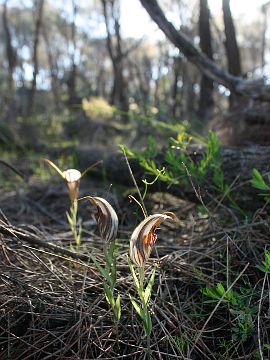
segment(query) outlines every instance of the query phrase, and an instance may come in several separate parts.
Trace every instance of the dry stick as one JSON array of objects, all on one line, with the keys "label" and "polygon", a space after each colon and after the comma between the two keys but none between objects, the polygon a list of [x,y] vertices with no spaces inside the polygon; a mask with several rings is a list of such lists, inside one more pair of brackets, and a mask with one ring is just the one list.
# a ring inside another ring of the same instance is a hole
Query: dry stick
[{"label": "dry stick", "polygon": [[194,349],[194,348],[201,336],[204,331],[204,330],[214,314],[225,297],[228,293],[233,287],[243,274],[245,272],[249,265],[249,263],[247,263],[243,270],[241,272],[237,277],[232,283],[222,296],[211,313],[206,321],[203,326],[195,340],[192,347],[190,351],[190,355]]},{"label": "dry stick", "polygon": [[147,215],[147,211],[145,207],[143,198],[140,191],[135,178],[133,174],[132,170],[129,163],[128,159],[126,155],[126,153],[124,149],[122,149],[129,172],[136,189],[138,194],[140,198],[141,203],[145,214]]},{"label": "dry stick", "polygon": [[[92,261],[88,255],[80,253],[76,253],[72,251],[40,239],[36,235],[32,234],[23,233],[21,229],[15,229],[12,227],[9,228],[0,224],[0,234],[7,235],[12,235],[19,240],[27,242],[35,246],[35,247],[31,249],[34,249],[38,251],[43,252],[51,256],[57,256],[67,260],[66,256],[74,259],[68,261],[73,261],[80,260],[85,262],[83,263],[79,262],[77,263],[81,265],[88,266]],[[123,271],[128,269],[128,265],[119,265],[118,268]],[[43,251],[44,250],[39,249],[40,247],[51,250],[51,253]],[[56,255],[60,253],[62,255]]]},{"label": "dry stick", "polygon": [[79,260],[91,262],[91,259],[87,255],[79,253],[75,253],[72,251],[61,247],[46,241],[39,239],[36,235],[32,234],[30,235],[26,233],[23,233],[22,230],[14,229],[13,227],[9,226],[4,226],[0,224],[0,232],[4,235],[10,235],[15,236],[18,240],[25,241],[33,245],[34,245],[52,250],[52,251],[60,254],[63,255],[69,256],[77,260]]},{"label": "dry stick", "polygon": [[0,163],[4,165],[13,171],[23,179],[26,179],[26,177],[21,171],[17,169],[12,165],[3,160],[0,159]]}]

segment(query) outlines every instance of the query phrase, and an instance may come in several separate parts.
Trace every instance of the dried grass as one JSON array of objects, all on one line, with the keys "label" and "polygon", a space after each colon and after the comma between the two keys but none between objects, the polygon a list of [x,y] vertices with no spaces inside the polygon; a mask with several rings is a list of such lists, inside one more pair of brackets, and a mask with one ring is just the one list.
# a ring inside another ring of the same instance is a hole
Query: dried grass
[{"label": "dried grass", "polygon": [[[103,293],[101,277],[89,259],[89,252],[93,251],[102,262],[102,242],[95,232],[96,227],[87,210],[82,208],[82,215],[85,220],[81,253],[69,252],[72,236],[65,221],[64,211],[67,207],[62,193],[54,188],[41,188],[24,193],[6,193],[2,208],[0,230],[0,359],[146,359],[146,342],[140,322],[129,301],[128,292],[133,293],[132,282],[125,256],[131,231],[128,219],[134,219],[135,204],[129,205],[126,199],[120,199],[118,206],[122,220],[119,233],[118,277],[117,288],[122,298],[122,318],[118,327],[113,323],[111,313]],[[268,277],[255,267],[261,262],[264,249],[269,240],[269,227],[267,221],[257,217],[250,223],[234,223],[228,208],[219,206],[211,217],[199,214],[192,204],[185,203],[169,195],[155,194],[147,205],[154,210],[174,210],[181,220],[181,227],[169,224],[163,226],[157,245],[158,254],[149,263],[148,274],[154,261],[158,266],[151,304],[153,320],[153,333],[151,339],[151,359],[244,359],[269,358],[269,353],[262,345],[269,343],[269,300],[267,296],[269,289]],[[219,281],[238,289],[248,284],[253,290],[249,306],[257,306],[257,312],[252,315],[253,325],[251,334],[245,339],[232,339],[236,323],[227,305],[223,301],[206,304],[201,291],[202,287],[214,285]]]}]

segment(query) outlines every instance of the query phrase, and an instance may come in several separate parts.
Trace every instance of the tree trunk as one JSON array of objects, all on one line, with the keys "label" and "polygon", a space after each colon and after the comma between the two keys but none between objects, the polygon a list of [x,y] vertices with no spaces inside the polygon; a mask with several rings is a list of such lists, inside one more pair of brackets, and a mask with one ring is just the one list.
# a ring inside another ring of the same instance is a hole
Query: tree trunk
[{"label": "tree trunk", "polygon": [[[210,24],[210,12],[208,6],[208,0],[200,0],[199,30],[200,42],[200,47],[202,51],[209,59],[213,60],[212,41],[211,37]],[[210,78],[203,74],[202,74],[200,90],[199,105],[198,114],[202,120],[208,119],[211,115],[214,103],[213,98],[213,82]]]},{"label": "tree trunk", "polygon": [[265,56],[266,40],[266,36],[268,21],[267,23],[268,16],[267,18],[268,13],[268,9],[270,4],[270,1],[266,2],[268,3],[263,4],[261,9],[262,11],[263,19],[263,23],[262,40],[262,44],[261,57],[261,61],[262,73],[264,73],[265,61]]},{"label": "tree trunk", "polygon": [[51,82],[51,88],[53,95],[53,100],[55,105],[55,109],[58,111],[60,109],[60,105],[58,89],[58,72],[57,61],[54,61],[53,54],[52,50],[51,49],[50,44],[45,26],[43,26],[43,36],[46,47],[48,62],[50,70]]},{"label": "tree trunk", "polygon": [[[237,42],[235,29],[232,17],[230,6],[230,0],[222,0],[223,16],[224,21],[225,41],[225,46],[228,64],[228,71],[232,74],[237,76],[241,74],[241,66],[240,53]],[[236,103],[237,105],[237,96],[234,96],[234,94],[231,94],[230,99],[230,108],[233,108]]]},{"label": "tree trunk", "polygon": [[[128,52],[124,54],[122,50],[122,38],[120,32],[120,20],[119,7],[120,5],[117,0],[112,0],[110,1],[106,0],[102,0],[103,10],[107,34],[107,44],[108,52],[112,62],[114,79],[113,80],[113,85],[111,95],[111,104],[116,106],[120,110],[124,112],[128,112],[129,108],[127,93],[127,84],[124,77],[123,73],[124,59],[127,56]],[[113,23],[114,30],[110,27],[109,20],[109,16]],[[125,121],[127,118],[125,114],[124,113],[123,118]],[[114,36],[116,43],[112,40]]]},{"label": "tree trunk", "polygon": [[38,73],[39,68],[38,55],[38,50],[40,38],[40,32],[41,30],[43,13],[44,3],[45,0],[41,0],[37,1],[35,29],[34,35],[33,56],[33,77],[29,94],[29,97],[27,113],[29,116],[32,112],[36,90],[36,81]]},{"label": "tree trunk", "polygon": [[7,6],[8,0],[6,0],[3,5],[2,19],[5,36],[6,44],[6,55],[8,63],[8,91],[11,98],[14,91],[14,86],[13,75],[15,67],[16,67],[17,57],[16,51],[12,45],[12,41],[7,15]]},{"label": "tree trunk", "polygon": [[76,0],[72,0],[72,8],[73,12],[71,28],[72,53],[71,54],[71,65],[69,75],[67,82],[68,92],[68,104],[71,109],[74,110],[74,104],[75,106],[78,102],[76,89],[77,75],[77,67],[75,61],[75,55],[77,46],[76,37],[76,27],[77,5]]},{"label": "tree trunk", "polygon": [[116,106],[119,110],[126,112],[130,111],[129,110],[129,106],[127,96],[126,85],[125,80],[123,76],[123,66],[122,61],[116,60],[117,61],[113,61],[113,74],[114,72],[113,86],[111,96],[111,104]]},{"label": "tree trunk", "polygon": [[69,75],[67,82],[68,92],[68,104],[71,109],[74,110],[74,104],[75,106],[77,101],[76,90],[76,86],[77,72],[77,68],[75,63],[72,63],[72,66],[70,70]]},{"label": "tree trunk", "polygon": [[224,20],[225,40],[225,46],[227,55],[228,65],[228,69],[231,74],[236,75],[241,75],[241,67],[240,54],[237,42],[235,29],[230,8],[230,0],[222,0],[223,16]]},{"label": "tree trunk", "polygon": [[178,95],[179,97],[178,90],[178,84],[180,76],[180,71],[182,60],[180,56],[174,58],[173,69],[173,78],[171,96],[171,116],[174,118],[176,118],[177,114],[178,105]]}]

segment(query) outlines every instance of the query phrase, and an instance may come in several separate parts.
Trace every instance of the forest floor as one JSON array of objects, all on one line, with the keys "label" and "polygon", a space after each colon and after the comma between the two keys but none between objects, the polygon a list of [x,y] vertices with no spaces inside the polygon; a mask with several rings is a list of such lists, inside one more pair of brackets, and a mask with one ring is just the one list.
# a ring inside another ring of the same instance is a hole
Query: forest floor
[{"label": "forest floor", "polygon": [[149,214],[170,211],[175,213],[179,220],[175,223],[167,222],[157,231],[158,241],[145,270],[147,278],[155,264],[157,268],[150,306],[153,325],[149,353],[140,320],[130,302],[129,294],[136,298],[127,258],[130,236],[134,227],[144,218],[137,204],[129,201],[128,194],[134,193],[134,189],[117,189],[103,181],[89,177],[82,181],[80,195],[104,196],[115,207],[120,223],[117,241],[117,279],[116,288],[121,296],[121,319],[117,325],[114,321],[103,291],[103,279],[88,255],[92,252],[100,262],[104,262],[103,243],[98,233],[93,209],[87,201],[79,203],[79,212],[83,229],[80,249],[76,249],[66,216],[69,206],[68,192],[64,182],[30,176],[27,183],[19,179],[1,189],[0,244],[0,359],[148,359],[268,359],[270,346],[269,287],[268,275],[256,267],[263,261],[264,250],[269,242],[269,225],[265,212],[257,213],[247,222],[232,216],[232,210],[220,202],[199,206],[182,200],[168,193],[148,194],[145,204]]}]

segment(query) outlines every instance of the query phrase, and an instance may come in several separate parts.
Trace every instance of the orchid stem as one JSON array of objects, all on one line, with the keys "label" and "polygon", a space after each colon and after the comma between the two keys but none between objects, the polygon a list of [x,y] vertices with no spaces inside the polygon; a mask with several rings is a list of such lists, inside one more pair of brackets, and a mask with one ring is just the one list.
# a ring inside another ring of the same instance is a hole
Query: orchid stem
[{"label": "orchid stem", "polygon": [[81,236],[82,228],[80,224],[78,228],[78,226],[77,222],[78,204],[77,200],[75,200],[75,201],[71,203],[70,212],[68,213],[67,214],[68,221],[75,241],[77,250],[81,249],[80,248],[81,242]]},{"label": "orchid stem", "polygon": [[139,277],[139,281],[141,290],[144,290],[144,279],[145,275],[144,270],[144,266],[138,268]]}]

